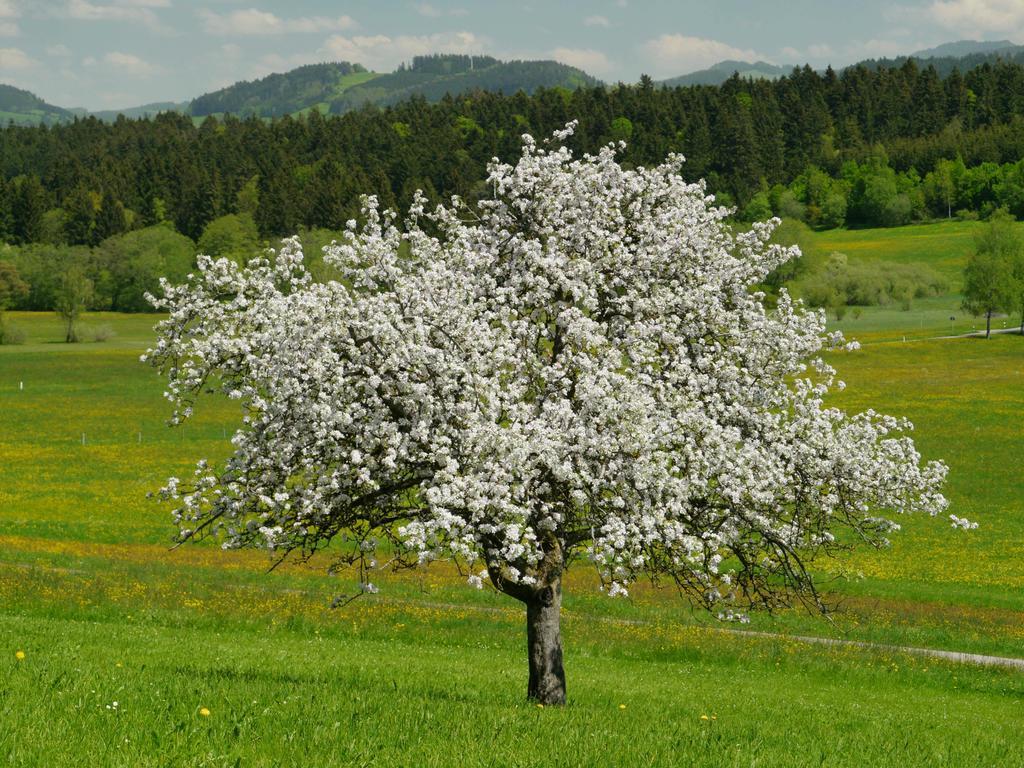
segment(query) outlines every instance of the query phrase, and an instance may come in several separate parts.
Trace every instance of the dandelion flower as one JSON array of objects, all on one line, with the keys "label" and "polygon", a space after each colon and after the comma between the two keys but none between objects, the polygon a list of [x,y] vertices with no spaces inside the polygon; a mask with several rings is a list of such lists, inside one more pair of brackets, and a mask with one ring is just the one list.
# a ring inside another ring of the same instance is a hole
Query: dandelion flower
[{"label": "dandelion flower", "polygon": [[537,708],[542,709],[544,708],[544,705],[542,703],[538,703],[536,706]]},{"label": "dandelion flower", "polygon": [[619,704],[618,707],[621,711],[622,710],[626,709],[626,704]]},{"label": "dandelion flower", "polygon": [[209,709],[205,707],[201,707],[199,710],[199,714],[204,717],[209,717],[211,713]]},{"label": "dandelion flower", "polygon": [[710,719],[709,718],[706,714],[702,714],[700,718],[703,721],[707,721]]},{"label": "dandelion flower", "polygon": [[25,660],[26,656],[26,655],[24,651],[20,650],[18,650],[15,654],[15,658],[19,661]]}]

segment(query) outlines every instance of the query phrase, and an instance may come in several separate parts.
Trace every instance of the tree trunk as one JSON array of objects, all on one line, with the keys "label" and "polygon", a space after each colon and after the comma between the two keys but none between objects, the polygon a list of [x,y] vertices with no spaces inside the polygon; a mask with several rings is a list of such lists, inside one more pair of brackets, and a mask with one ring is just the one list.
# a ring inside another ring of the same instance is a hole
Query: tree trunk
[{"label": "tree trunk", "polygon": [[564,705],[566,701],[566,689],[560,628],[561,586],[559,577],[552,584],[538,591],[533,599],[526,601],[529,671],[528,698],[544,705]]},{"label": "tree trunk", "polygon": [[990,338],[991,330],[991,322],[992,312],[990,309],[986,314],[986,339]]}]

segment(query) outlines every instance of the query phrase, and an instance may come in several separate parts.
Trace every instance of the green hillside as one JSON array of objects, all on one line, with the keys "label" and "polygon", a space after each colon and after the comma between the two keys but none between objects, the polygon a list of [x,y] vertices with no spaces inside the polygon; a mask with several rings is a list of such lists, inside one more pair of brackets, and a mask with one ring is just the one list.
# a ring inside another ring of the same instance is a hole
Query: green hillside
[{"label": "green hillside", "polygon": [[49,125],[73,120],[74,115],[70,111],[47,103],[30,92],[8,85],[0,84],[0,121],[5,125],[10,122],[30,125],[45,124]]},{"label": "green hillside", "polygon": [[318,104],[331,102],[348,88],[377,76],[360,65],[347,62],[336,62],[303,66],[285,73],[276,73],[254,81],[242,81],[226,88],[199,96],[191,102],[190,111],[193,116],[200,117],[216,114],[229,113],[242,116],[276,117],[303,111]]},{"label": "green hillside", "polygon": [[305,113],[312,109],[338,114],[370,104],[389,105],[417,95],[435,103],[448,94],[454,95],[478,89],[511,93],[521,90],[530,93],[541,87],[577,87],[597,84],[597,80],[579,69],[552,61],[517,61],[505,62],[486,56],[436,55],[415,57],[410,65],[403,65],[391,73],[370,72],[360,65],[342,62],[307,65],[286,73],[270,75],[259,80],[240,82],[221,90],[198,97],[190,104],[190,113],[195,117],[227,114],[266,117]]},{"label": "green hillside", "polygon": [[331,103],[331,112],[337,114],[371,103],[381,105],[390,105],[414,96],[420,96],[431,102],[437,102],[447,94],[455,95],[475,90],[483,90],[508,94],[523,91],[530,93],[542,87],[563,87],[571,89],[598,84],[597,80],[580,69],[553,61],[502,61],[489,57],[439,55],[415,57],[411,65],[348,89]]}]

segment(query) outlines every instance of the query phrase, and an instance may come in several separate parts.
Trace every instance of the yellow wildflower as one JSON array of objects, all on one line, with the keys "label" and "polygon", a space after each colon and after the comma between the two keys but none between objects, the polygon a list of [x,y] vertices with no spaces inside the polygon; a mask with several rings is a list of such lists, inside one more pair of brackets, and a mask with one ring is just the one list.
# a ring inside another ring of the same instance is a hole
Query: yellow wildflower
[{"label": "yellow wildflower", "polygon": [[20,661],[25,660],[26,656],[25,652],[21,650],[17,650],[15,654],[16,659]]},{"label": "yellow wildflower", "polygon": [[710,719],[709,718],[706,714],[702,714],[700,718],[702,721],[706,721]]},{"label": "yellow wildflower", "polygon": [[199,714],[204,717],[208,717],[211,713],[209,709],[205,707],[201,707],[199,711]]}]

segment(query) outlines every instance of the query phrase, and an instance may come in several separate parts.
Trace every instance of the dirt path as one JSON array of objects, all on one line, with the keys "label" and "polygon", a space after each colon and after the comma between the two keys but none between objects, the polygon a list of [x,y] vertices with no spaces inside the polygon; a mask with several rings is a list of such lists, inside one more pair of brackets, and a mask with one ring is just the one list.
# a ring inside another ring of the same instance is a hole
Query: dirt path
[{"label": "dirt path", "polygon": [[[968,333],[930,337],[922,340],[954,339],[965,338],[985,338],[985,331],[973,331]],[[1020,335],[1020,326],[1010,328],[992,329],[991,332],[992,335],[1001,334],[1016,334]]]},{"label": "dirt path", "polygon": [[997,666],[1024,670],[1024,659],[1020,658],[995,656],[917,647],[821,637],[729,629],[725,628],[711,628],[712,630],[733,634],[774,639],[796,641],[801,643],[862,648],[870,650],[878,650],[903,653],[910,655],[947,660],[960,663],[982,666]]}]

